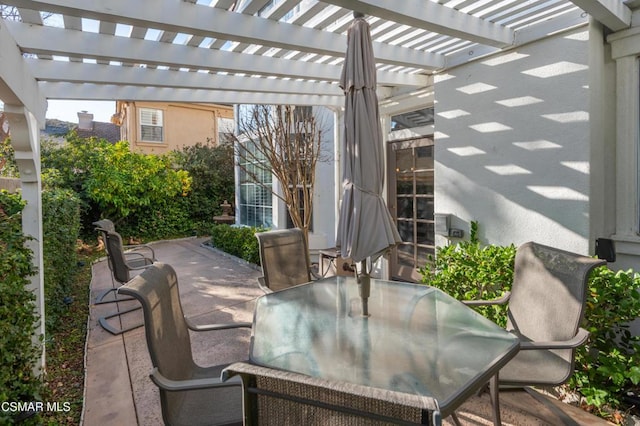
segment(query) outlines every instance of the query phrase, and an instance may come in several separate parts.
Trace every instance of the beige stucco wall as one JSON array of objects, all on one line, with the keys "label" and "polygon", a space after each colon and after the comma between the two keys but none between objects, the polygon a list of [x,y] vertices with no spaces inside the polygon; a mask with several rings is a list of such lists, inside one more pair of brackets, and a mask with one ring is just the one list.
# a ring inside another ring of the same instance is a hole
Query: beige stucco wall
[{"label": "beige stucco wall", "polygon": [[[199,143],[218,145],[218,118],[233,118],[233,108],[229,106],[206,104],[176,103],[146,102],[122,102],[119,106],[120,115],[122,119],[121,130],[122,139],[128,140],[133,151],[146,153],[161,154]],[[163,110],[164,142],[148,142],[140,140],[139,117],[138,108],[147,108]]]}]

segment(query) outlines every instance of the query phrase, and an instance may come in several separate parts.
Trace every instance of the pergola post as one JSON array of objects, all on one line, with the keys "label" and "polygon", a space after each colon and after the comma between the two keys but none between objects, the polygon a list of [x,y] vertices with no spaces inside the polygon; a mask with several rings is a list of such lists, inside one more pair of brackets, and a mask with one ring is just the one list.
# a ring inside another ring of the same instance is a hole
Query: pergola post
[{"label": "pergola post", "polygon": [[11,136],[11,143],[15,153],[15,159],[19,170],[22,189],[22,197],[27,203],[22,214],[22,226],[24,234],[32,238],[26,243],[33,253],[33,263],[37,273],[29,278],[31,282],[28,288],[35,294],[35,309],[38,317],[33,338],[34,344],[41,347],[41,359],[34,367],[36,375],[40,374],[45,366],[45,347],[44,343],[45,329],[45,308],[43,270],[43,241],[40,164],[39,135],[37,121],[34,115],[26,107],[4,104],[4,111],[9,121]]}]

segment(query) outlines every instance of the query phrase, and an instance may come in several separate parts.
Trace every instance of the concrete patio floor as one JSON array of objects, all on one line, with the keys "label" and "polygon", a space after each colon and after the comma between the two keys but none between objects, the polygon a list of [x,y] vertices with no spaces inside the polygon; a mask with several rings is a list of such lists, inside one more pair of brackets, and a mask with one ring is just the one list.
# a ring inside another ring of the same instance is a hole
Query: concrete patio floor
[{"label": "concrete patio floor", "polygon": [[[158,392],[148,376],[151,366],[143,326],[116,336],[105,331],[98,323],[98,318],[115,310],[116,304],[97,305],[91,304],[86,351],[85,399],[81,424],[89,426],[115,425],[122,426],[163,424]],[[206,239],[194,238],[153,243],[157,259],[173,266],[178,275],[182,303],[185,314],[199,324],[230,322],[251,321],[255,299],[261,295],[256,279],[260,272],[244,262],[202,245]],[[544,397],[544,404],[522,391],[501,392],[501,412],[503,425],[606,425],[610,423],[589,414],[578,408]],[[193,356],[200,365],[220,364],[248,358],[249,329],[192,333]],[[471,398],[458,412],[458,417],[464,425],[491,425],[491,407],[487,395]],[[106,260],[93,264],[93,276],[91,284],[91,301],[102,291],[113,286]],[[138,310],[121,317],[124,326],[142,322],[142,311]],[[136,306],[136,302],[120,302],[120,311],[129,306]],[[120,327],[120,319],[111,320],[112,325]],[[451,419],[445,419],[444,424],[452,424]]]}]

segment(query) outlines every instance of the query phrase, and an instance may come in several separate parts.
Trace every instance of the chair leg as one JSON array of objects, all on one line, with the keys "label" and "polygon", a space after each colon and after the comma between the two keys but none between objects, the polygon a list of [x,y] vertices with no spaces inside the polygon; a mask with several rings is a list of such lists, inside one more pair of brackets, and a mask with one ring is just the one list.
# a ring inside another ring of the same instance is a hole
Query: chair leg
[{"label": "chair leg", "polygon": [[120,329],[114,327],[106,321],[109,319],[114,318],[132,312],[142,309],[143,307],[139,306],[125,310],[116,312],[99,318],[98,320],[101,327],[110,333],[114,335],[118,335],[126,332],[140,327],[144,325],[144,323],[140,323],[129,327],[125,327]]},{"label": "chair leg", "polygon": [[[121,302],[135,299],[131,297],[119,298],[117,293],[117,288],[112,288],[107,290],[106,290],[101,293],[97,296],[95,300],[94,305],[98,305],[105,304]],[[104,300],[105,297],[112,292],[115,293],[114,298],[110,300]]]},{"label": "chair leg", "polygon": [[494,418],[493,422],[494,426],[501,426],[501,422],[499,402],[499,395],[498,376],[497,372],[491,379],[489,385],[490,397],[493,409]]}]

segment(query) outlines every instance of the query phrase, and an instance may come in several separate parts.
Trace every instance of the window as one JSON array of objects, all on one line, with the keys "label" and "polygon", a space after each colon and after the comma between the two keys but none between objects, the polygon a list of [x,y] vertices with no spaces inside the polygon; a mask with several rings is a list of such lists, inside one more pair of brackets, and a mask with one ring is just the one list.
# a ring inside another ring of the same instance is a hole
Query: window
[{"label": "window", "polygon": [[390,176],[391,194],[395,199],[396,223],[403,242],[397,247],[397,258],[392,265],[392,277],[410,281],[419,281],[418,269],[424,266],[429,256],[435,254],[434,187],[434,147],[432,138],[420,138],[412,140],[396,142],[391,145],[391,157],[395,167],[395,172]]},{"label": "window", "polygon": [[391,117],[392,127],[391,131],[416,128],[434,124],[434,107],[428,107],[422,109],[397,115]]},{"label": "window", "polygon": [[163,121],[163,111],[157,109],[141,108],[139,109],[140,135],[140,140],[146,142],[164,142]]},{"label": "window", "polygon": [[[239,209],[239,223],[244,225],[258,227],[273,227],[272,193],[270,188],[272,184],[272,175],[269,169],[262,166],[261,162],[267,161],[265,160],[257,160],[252,162],[246,159],[251,155],[242,155],[239,157],[240,165],[240,189],[238,211]],[[252,145],[248,143],[243,145],[240,149],[252,149]],[[254,177],[259,182],[255,182],[250,176]]]},{"label": "window", "polygon": [[218,117],[217,125],[218,127],[218,139],[217,141],[219,145],[226,142],[230,142],[233,140],[234,126],[234,120],[231,118]]}]

